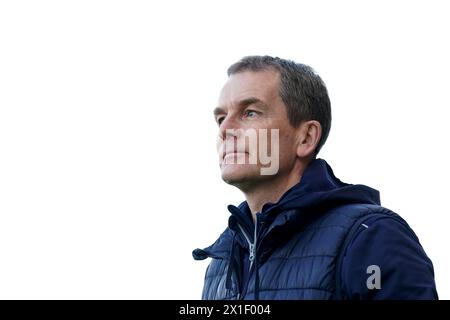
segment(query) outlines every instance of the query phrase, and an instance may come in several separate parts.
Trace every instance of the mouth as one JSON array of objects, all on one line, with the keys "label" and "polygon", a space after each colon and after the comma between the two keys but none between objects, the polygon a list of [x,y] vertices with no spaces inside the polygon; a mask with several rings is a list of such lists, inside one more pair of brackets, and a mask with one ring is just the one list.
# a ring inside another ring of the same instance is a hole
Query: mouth
[{"label": "mouth", "polygon": [[229,156],[233,156],[241,154],[248,154],[248,152],[242,152],[234,151],[232,152],[224,153],[223,157],[221,158],[224,159]]}]

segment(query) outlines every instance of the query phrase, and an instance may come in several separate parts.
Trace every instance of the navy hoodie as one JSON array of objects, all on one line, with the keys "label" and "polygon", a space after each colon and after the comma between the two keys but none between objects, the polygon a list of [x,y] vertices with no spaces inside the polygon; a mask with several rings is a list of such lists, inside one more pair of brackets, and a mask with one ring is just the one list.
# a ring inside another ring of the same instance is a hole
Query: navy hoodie
[{"label": "navy hoodie", "polygon": [[[427,256],[414,233],[403,220],[373,216],[367,219],[354,230],[351,239],[342,250],[342,266],[338,275],[342,297],[350,299],[437,299],[432,262]],[[260,235],[267,234],[274,225],[288,225],[292,226],[266,240],[264,246],[275,246],[293,235],[288,231],[295,230],[295,226],[305,225],[311,217],[306,212],[314,213],[326,211],[346,204],[357,204],[380,205],[379,191],[366,186],[343,183],[335,177],[330,166],[323,159],[314,159],[305,171],[300,182],[287,191],[276,203],[267,203],[257,215],[257,221],[263,221],[266,229],[257,230]],[[246,235],[254,235],[255,227],[247,202],[243,202],[237,207],[231,205],[227,207],[232,214],[229,220],[229,227],[213,245],[203,250],[196,249],[193,254],[195,259],[202,259],[230,253],[230,240],[229,229],[238,230],[237,224]],[[249,247],[240,255],[235,267],[239,269],[241,292],[247,287],[251,268],[249,257]],[[367,266],[378,265],[383,272],[381,286],[382,290],[368,290],[367,280],[373,270],[367,270]],[[292,208],[306,213],[286,215]],[[240,239],[241,247],[246,247],[241,235]]]}]

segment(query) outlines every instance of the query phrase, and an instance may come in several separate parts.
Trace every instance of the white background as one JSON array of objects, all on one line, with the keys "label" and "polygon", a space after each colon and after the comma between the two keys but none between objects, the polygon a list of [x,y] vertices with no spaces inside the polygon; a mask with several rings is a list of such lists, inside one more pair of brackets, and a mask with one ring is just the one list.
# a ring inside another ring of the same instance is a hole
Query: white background
[{"label": "white background", "polygon": [[328,161],[339,178],[345,182],[366,184],[380,190],[383,204],[401,214],[416,232],[434,264],[439,298],[450,299],[449,218],[449,166],[448,137],[450,53],[449,41],[450,19],[446,1],[190,1],[0,1],[0,299],[199,299],[207,261],[194,262],[191,255],[193,249],[211,244],[225,227],[228,219],[227,204],[242,202],[241,193],[221,181],[215,151],[216,126],[213,121],[212,112],[229,65],[245,55],[269,54],[309,64],[317,70],[328,86],[333,110],[333,124],[329,139],[320,156]]}]

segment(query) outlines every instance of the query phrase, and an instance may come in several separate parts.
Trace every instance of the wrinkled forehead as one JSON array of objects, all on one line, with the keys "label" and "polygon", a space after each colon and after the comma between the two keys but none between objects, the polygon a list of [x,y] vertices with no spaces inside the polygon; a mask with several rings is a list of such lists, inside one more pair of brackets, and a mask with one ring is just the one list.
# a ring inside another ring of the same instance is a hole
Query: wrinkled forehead
[{"label": "wrinkled forehead", "polygon": [[241,101],[251,97],[257,98],[268,103],[274,99],[279,98],[279,83],[280,79],[279,74],[277,71],[269,69],[270,70],[254,71],[245,71],[234,74],[230,76],[220,92],[218,104],[223,107],[234,105]]}]

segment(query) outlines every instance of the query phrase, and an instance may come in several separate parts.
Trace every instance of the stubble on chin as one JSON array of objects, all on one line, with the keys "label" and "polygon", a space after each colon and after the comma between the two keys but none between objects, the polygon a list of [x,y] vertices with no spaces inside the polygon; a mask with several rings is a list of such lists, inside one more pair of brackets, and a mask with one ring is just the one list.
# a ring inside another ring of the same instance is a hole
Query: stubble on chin
[{"label": "stubble on chin", "polygon": [[[234,186],[244,192],[260,181],[263,177],[260,173],[260,168],[256,165],[233,165],[221,164],[222,180],[228,184]],[[241,166],[238,168],[234,168],[230,166]]]}]

